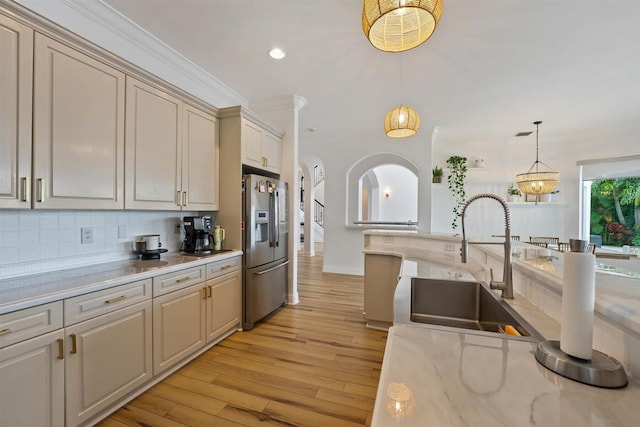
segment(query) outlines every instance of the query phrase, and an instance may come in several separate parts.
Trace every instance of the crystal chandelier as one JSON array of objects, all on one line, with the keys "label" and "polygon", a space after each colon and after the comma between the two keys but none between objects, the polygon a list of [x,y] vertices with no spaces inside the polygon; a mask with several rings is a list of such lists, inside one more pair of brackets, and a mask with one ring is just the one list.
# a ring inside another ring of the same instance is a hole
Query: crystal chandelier
[{"label": "crystal chandelier", "polygon": [[559,179],[559,173],[543,162],[538,159],[538,132],[541,121],[537,121],[533,123],[536,125],[536,160],[527,172],[516,176],[516,182],[520,190],[525,194],[538,195],[551,193],[557,186]]}]

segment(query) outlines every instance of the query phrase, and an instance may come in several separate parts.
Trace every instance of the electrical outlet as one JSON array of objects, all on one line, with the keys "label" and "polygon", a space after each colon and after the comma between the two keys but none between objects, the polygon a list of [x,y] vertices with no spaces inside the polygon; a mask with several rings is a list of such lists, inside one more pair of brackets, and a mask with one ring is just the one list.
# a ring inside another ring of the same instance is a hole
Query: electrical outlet
[{"label": "electrical outlet", "polygon": [[93,243],[93,228],[84,227],[86,228],[81,228],[81,244],[88,244]]},{"label": "electrical outlet", "polygon": [[174,233],[176,234],[180,234],[182,229],[182,225],[180,223],[176,223],[175,228],[175,229]]},{"label": "electrical outlet", "polygon": [[450,242],[445,242],[444,246],[444,250],[449,252],[453,252],[455,250],[454,243]]},{"label": "electrical outlet", "polygon": [[125,225],[118,225],[118,237],[119,239],[123,239],[127,238],[127,226]]}]

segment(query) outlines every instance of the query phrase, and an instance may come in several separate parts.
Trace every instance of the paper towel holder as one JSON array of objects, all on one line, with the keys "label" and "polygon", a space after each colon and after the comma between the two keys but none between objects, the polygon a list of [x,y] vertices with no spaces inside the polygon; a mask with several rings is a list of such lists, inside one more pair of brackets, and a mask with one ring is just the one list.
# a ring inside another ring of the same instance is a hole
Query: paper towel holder
[{"label": "paper towel holder", "polygon": [[589,385],[605,388],[624,388],[628,383],[626,373],[620,362],[614,358],[596,350],[593,351],[591,360],[580,359],[569,355],[563,352],[560,348],[560,342],[555,340],[549,340],[539,342],[535,353],[535,357],[538,362],[548,369],[564,377]]}]

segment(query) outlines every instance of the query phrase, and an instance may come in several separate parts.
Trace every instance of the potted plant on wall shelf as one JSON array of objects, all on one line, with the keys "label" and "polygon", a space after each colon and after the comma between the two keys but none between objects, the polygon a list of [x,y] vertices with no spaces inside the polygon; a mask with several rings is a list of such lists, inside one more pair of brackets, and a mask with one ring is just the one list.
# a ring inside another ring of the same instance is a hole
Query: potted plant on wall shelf
[{"label": "potted plant on wall shelf", "polygon": [[443,169],[436,165],[432,170],[432,183],[441,183],[442,181],[443,173]]},{"label": "potted plant on wall shelf", "polygon": [[464,181],[466,177],[467,169],[467,158],[460,156],[451,156],[446,162],[450,170],[450,173],[447,178],[448,182],[448,187],[452,192],[455,200],[455,204],[453,208],[454,218],[451,225],[454,230],[457,228],[459,218],[466,202],[466,195],[464,187]]},{"label": "potted plant on wall shelf", "polygon": [[520,197],[522,194],[520,190],[512,184],[511,184],[507,191],[509,201],[512,202],[518,202]]}]

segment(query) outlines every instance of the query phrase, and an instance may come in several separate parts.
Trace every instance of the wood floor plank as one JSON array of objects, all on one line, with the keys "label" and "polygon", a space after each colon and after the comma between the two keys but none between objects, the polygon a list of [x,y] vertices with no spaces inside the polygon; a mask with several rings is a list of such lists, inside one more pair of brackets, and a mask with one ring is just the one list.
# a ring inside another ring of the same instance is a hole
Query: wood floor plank
[{"label": "wood floor plank", "polygon": [[345,427],[370,425],[387,332],[365,328],[363,313],[363,277],[322,272],[322,246],[318,245],[315,257],[298,256],[298,288],[300,303],[294,306],[285,306],[255,325],[254,330],[235,333],[101,422],[100,427],[248,426],[253,427]]},{"label": "wood floor plank", "polygon": [[226,406],[227,402],[206,396],[187,390],[169,385],[165,383],[160,383],[151,389],[147,394],[161,398],[171,402],[196,409],[213,415],[217,414]]}]

